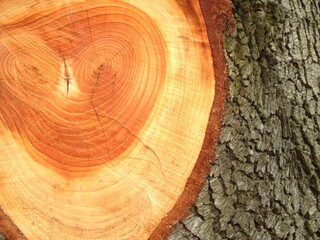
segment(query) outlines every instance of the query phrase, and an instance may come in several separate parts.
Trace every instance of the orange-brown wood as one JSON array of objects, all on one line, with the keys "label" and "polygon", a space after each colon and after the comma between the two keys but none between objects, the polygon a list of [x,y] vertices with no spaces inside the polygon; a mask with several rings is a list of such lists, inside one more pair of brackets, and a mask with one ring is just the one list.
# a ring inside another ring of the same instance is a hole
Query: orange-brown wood
[{"label": "orange-brown wood", "polygon": [[[158,1],[148,0],[133,1],[127,0],[96,0],[92,1],[76,0],[60,1],[2,0],[0,4],[0,85],[0,206],[3,211],[4,223],[12,226],[10,232],[20,230],[20,238],[32,239],[160,239],[194,199],[202,181],[195,180],[206,172],[220,125],[226,90],[224,86],[226,75],[222,46],[217,37],[223,30],[221,26],[208,36],[206,27],[215,28],[206,22],[198,0],[183,1],[169,0]],[[212,61],[210,43],[217,43],[216,60]],[[226,11],[231,10],[231,5],[226,4]],[[213,66],[217,67],[218,76],[214,73]],[[223,63],[221,67],[214,62]]]}]

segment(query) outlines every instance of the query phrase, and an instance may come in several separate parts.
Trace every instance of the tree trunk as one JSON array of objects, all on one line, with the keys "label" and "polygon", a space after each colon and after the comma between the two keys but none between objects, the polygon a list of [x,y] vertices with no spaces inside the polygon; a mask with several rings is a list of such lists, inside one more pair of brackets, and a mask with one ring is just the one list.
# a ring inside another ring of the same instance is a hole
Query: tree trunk
[{"label": "tree trunk", "polygon": [[233,0],[237,29],[233,36],[225,36],[225,46],[228,59],[231,85],[228,104],[216,160],[212,165],[211,172],[197,202],[190,211],[190,215],[179,223],[169,240],[193,239],[197,240],[242,239],[272,240],[277,239],[320,239],[320,129],[320,104],[319,100],[320,74],[320,3],[316,0]]},{"label": "tree trunk", "polygon": [[225,26],[224,18],[214,18],[218,22],[206,24],[201,8],[206,13],[223,11],[231,16],[231,3],[223,1],[130,0],[47,0],[2,0],[0,6],[0,158],[0,227],[9,239],[140,239],[158,239],[166,236],[171,227],[186,211],[201,190],[219,134],[227,91],[225,84],[227,79],[226,60],[223,53],[221,33]]},{"label": "tree trunk", "polygon": [[[225,44],[229,67],[231,85],[230,96],[219,145],[217,159],[212,165],[212,169],[198,201],[192,208],[188,217],[180,222],[169,239],[173,240],[184,239],[216,240],[223,239],[320,239],[320,203],[319,198],[320,190],[319,181],[320,175],[319,122],[320,106],[319,102],[320,50],[319,18],[320,8],[318,0],[233,0],[237,25],[235,35],[225,37]],[[1,219],[0,226],[5,226],[5,219]],[[14,239],[13,235],[7,234],[8,239]],[[67,80],[69,71],[64,71]],[[13,228],[9,232],[18,231]]]}]

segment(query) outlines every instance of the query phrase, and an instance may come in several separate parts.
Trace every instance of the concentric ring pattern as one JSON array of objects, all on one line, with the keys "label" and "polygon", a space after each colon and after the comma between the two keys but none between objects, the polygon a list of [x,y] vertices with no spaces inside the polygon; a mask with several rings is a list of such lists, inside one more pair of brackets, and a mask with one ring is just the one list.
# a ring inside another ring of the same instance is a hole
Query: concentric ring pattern
[{"label": "concentric ring pattern", "polygon": [[0,15],[0,205],[3,210],[28,239],[148,239],[163,217],[170,212],[179,198],[198,158],[203,142],[214,97],[214,83],[210,48],[198,1],[192,0],[186,8],[174,0],[155,1],[151,0],[96,0],[40,1],[18,0],[12,2],[4,0],[0,5],[3,11]]},{"label": "concentric ring pattern", "polygon": [[[14,129],[22,134],[27,150],[35,159],[48,162],[58,169],[77,171],[84,171],[112,160],[128,148],[148,117],[165,80],[165,50],[162,37],[156,25],[145,13],[131,6],[109,6],[90,9],[82,9],[83,5],[73,6],[78,11],[68,13],[57,11],[50,14],[39,13],[5,28],[5,40],[1,51],[2,67],[1,71],[4,78],[3,86],[6,91],[5,97],[13,99],[13,109],[7,109],[3,121],[12,123],[11,117],[25,111],[24,117],[15,116]],[[34,52],[30,52],[30,47],[24,45],[32,45]],[[48,55],[52,58],[48,63]],[[37,154],[41,153],[40,160]]]}]

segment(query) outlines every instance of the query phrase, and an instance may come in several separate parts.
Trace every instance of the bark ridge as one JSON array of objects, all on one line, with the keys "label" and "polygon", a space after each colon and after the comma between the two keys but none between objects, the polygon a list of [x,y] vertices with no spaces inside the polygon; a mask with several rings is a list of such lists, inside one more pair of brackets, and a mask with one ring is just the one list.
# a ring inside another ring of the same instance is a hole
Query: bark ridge
[{"label": "bark ridge", "polygon": [[235,17],[237,24],[236,32],[231,36],[225,36],[226,55],[229,63],[230,85],[230,94],[222,132],[217,150],[217,159],[212,165],[211,172],[197,202],[190,211],[190,215],[178,224],[169,239],[174,240],[190,239],[194,240],[247,239],[267,240],[276,239],[320,239],[320,136],[319,132],[320,114],[319,92],[320,74],[320,5],[318,0],[233,0]]}]

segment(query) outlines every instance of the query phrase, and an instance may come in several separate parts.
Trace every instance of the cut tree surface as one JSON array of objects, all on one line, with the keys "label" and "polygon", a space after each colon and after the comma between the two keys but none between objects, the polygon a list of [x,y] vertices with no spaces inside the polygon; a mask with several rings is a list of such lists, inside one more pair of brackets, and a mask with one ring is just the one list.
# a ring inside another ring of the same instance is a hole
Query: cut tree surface
[{"label": "cut tree surface", "polygon": [[[50,1],[3,0],[0,4],[0,81],[0,204],[2,211],[1,228],[10,238],[46,239],[160,239],[169,227],[182,213],[196,193],[201,181],[190,181],[190,176],[203,173],[206,168],[200,168],[210,159],[220,122],[225,89],[215,81],[211,51],[205,22],[198,0],[185,1],[167,0],[160,1],[142,0]],[[220,53],[216,58],[224,58]]]}]

